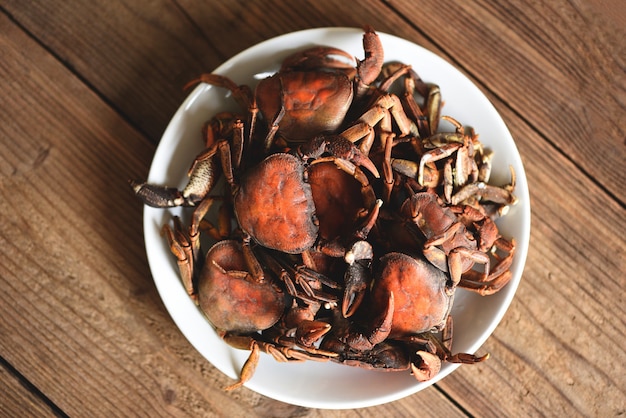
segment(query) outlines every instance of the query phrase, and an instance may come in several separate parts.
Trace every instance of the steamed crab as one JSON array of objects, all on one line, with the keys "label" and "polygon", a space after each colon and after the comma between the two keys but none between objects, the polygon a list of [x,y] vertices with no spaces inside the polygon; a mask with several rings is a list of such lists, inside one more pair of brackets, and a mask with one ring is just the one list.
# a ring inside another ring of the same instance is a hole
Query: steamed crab
[{"label": "steamed crab", "polygon": [[322,340],[320,348],[339,354],[331,360],[345,364],[385,371],[398,371],[409,370],[418,381],[430,380],[440,371],[442,361],[461,363],[476,363],[485,360],[489,355],[479,357],[465,353],[452,354],[450,350],[452,338],[450,313],[454,298],[455,289],[444,273],[420,257],[399,252],[388,252],[379,260],[368,297],[366,308],[356,312],[356,321],[347,321],[343,316],[336,312],[332,319],[332,329]]}]

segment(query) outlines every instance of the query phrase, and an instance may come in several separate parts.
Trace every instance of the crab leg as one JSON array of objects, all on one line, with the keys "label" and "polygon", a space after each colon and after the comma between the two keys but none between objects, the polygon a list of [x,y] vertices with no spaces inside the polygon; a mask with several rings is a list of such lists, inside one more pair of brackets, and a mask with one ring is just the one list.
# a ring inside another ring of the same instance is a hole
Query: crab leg
[{"label": "crab leg", "polygon": [[481,182],[477,182],[469,184],[460,189],[457,193],[452,196],[451,202],[454,206],[472,197],[479,197],[480,199],[503,205],[513,205],[517,203],[517,197],[512,193],[515,187],[516,176],[513,168],[511,165],[511,183],[502,187],[495,186]]},{"label": "crab leg", "polygon": [[442,146],[433,150],[429,151],[422,155],[419,165],[417,180],[420,185],[424,185],[424,168],[427,163],[435,162],[443,159],[448,157],[458,150],[462,145],[458,143],[451,143]]},{"label": "crab leg", "polygon": [[230,391],[241,387],[247,382],[251,379],[257,367],[260,356],[260,349],[258,344],[253,338],[250,342],[250,347],[248,348],[251,352],[250,355],[244,364],[241,371],[239,381],[225,388],[226,391]]},{"label": "crab leg", "polygon": [[509,241],[499,238],[494,245],[494,249],[498,248],[509,252],[506,256],[501,258],[488,275],[471,270],[462,276],[459,286],[478,293],[481,295],[490,295],[496,293],[511,280],[512,274],[509,269],[510,268],[515,250],[515,240]]},{"label": "crab leg", "polygon": [[384,187],[383,200],[385,202],[389,202],[395,181],[394,178],[392,162],[392,157],[391,157],[393,146],[393,137],[385,135],[384,150],[384,156],[382,165],[383,171],[383,183]]},{"label": "crab leg", "polygon": [[128,181],[136,196],[140,198],[146,205],[157,208],[162,208],[180,206],[185,205],[185,200],[181,193],[177,188],[164,186],[155,185],[143,182],[139,182],[132,180]]},{"label": "crab leg", "polygon": [[244,234],[242,241],[242,250],[244,259],[249,273],[251,277],[255,282],[260,283],[265,281],[265,274],[261,265],[257,258],[253,252],[251,246],[251,242],[252,238],[248,234]]},{"label": "crab leg", "polygon": [[[390,115],[397,124],[402,136],[410,135],[419,136],[419,132],[416,125],[410,120],[404,111],[399,98],[393,94],[386,94],[379,97],[370,109],[363,114],[354,125],[345,130],[341,135],[352,142],[356,142],[362,138],[366,138],[365,143],[371,142],[373,127],[380,123],[387,128],[382,130],[390,131]],[[371,145],[366,145],[363,149],[368,150]]]},{"label": "crab leg", "polygon": [[264,149],[265,153],[268,153],[272,146],[275,135],[279,128],[280,121],[282,120],[286,112],[284,104],[283,104],[278,112],[274,117],[269,127],[270,128],[266,136],[264,143]]},{"label": "crab leg", "polygon": [[[150,206],[160,208],[180,206],[195,206],[205,198],[215,185],[220,174],[216,160],[216,156],[218,153],[225,173],[232,172],[231,164],[230,147],[228,141],[224,139],[217,142],[197,155],[187,173],[189,180],[184,189],[180,191],[175,188],[150,184],[143,182],[129,181],[136,195],[142,199],[144,203]],[[233,177],[227,176],[227,181]]]},{"label": "crab leg", "polygon": [[335,135],[333,136],[323,136],[317,137],[300,147],[299,151],[304,159],[311,158],[315,159],[320,157],[325,151],[336,157],[346,160],[360,166],[364,167],[373,174],[377,178],[381,178],[378,170],[372,161],[365,155],[350,141],[342,136]]},{"label": "crab leg", "polygon": [[366,25],[363,37],[363,47],[365,52],[365,56],[364,60],[359,61],[357,65],[357,75],[356,98],[358,99],[364,96],[370,88],[369,86],[376,80],[381,71],[384,61],[384,53],[382,43],[372,27]]},{"label": "crab leg", "polygon": [[197,298],[195,285],[194,268],[194,259],[192,246],[184,232],[179,218],[175,216],[174,221],[175,226],[173,230],[169,225],[165,224],[162,229],[162,233],[166,238],[172,253],[176,258],[182,281],[185,289],[194,301],[197,302]]},{"label": "crab leg", "polygon": [[249,110],[254,108],[252,99],[253,95],[250,89],[247,85],[238,85],[233,81],[227,77],[218,74],[210,73],[205,73],[187,83],[184,87],[185,90],[199,83],[205,83],[230,90],[233,95],[233,97],[243,110],[244,109]]},{"label": "crab leg", "polygon": [[463,247],[459,247],[449,252],[448,257],[448,269],[452,282],[453,287],[459,284],[462,278],[464,260],[470,260],[476,263],[484,264],[484,276],[488,276],[489,272],[490,260],[488,255],[482,252]]},{"label": "crab leg", "polygon": [[215,162],[213,158],[216,152],[216,147],[211,147],[206,149],[198,155],[192,164],[188,172],[189,180],[188,184],[182,192],[175,188],[131,181],[130,184],[137,196],[146,204],[153,207],[160,208],[180,206],[193,206],[200,201],[213,187],[217,179],[218,171],[216,171]]},{"label": "crab leg", "polygon": [[191,246],[193,250],[194,260],[198,259],[200,252],[200,224],[202,220],[210,209],[214,202],[214,198],[205,198],[194,210],[192,214],[192,219],[189,228],[189,239]]}]

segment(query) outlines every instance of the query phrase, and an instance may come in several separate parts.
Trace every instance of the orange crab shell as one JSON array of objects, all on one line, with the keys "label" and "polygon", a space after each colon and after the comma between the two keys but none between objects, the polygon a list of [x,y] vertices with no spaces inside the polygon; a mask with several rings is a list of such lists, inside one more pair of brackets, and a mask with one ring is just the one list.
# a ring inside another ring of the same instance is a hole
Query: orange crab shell
[{"label": "orange crab shell", "polygon": [[318,236],[318,228],[312,194],[310,185],[304,180],[304,167],[299,158],[290,154],[280,153],[271,155],[249,170],[242,179],[240,187],[234,198],[234,208],[240,227],[262,246],[292,254],[298,254],[312,247]]},{"label": "orange crab shell", "polygon": [[286,294],[269,281],[256,282],[250,276],[242,277],[238,274],[247,270],[240,241],[224,240],[215,244],[207,253],[206,262],[198,281],[198,302],[201,309],[213,325],[221,331],[252,332],[269,328],[281,318],[286,306]]},{"label": "orange crab shell", "polygon": [[446,287],[447,279],[445,273],[423,260],[398,252],[390,252],[382,257],[372,290],[373,307],[387,307],[390,292],[394,297],[394,309],[391,332],[389,338],[401,337],[443,328],[452,305],[453,296]]},{"label": "orange crab shell", "polygon": [[280,133],[289,140],[301,142],[321,133],[334,131],[340,126],[352,102],[353,92],[352,82],[344,74],[332,72],[314,71],[304,72],[282,72],[261,81],[258,86],[256,91],[258,106],[269,124],[283,106],[285,113],[280,122]]},{"label": "orange crab shell", "polygon": [[328,161],[311,165],[308,170],[308,182],[311,186],[313,198],[316,210],[316,215],[319,221],[319,235],[322,239],[329,240],[342,236],[346,236],[354,231],[358,216],[364,205],[360,184],[354,177],[338,168],[333,162]]}]

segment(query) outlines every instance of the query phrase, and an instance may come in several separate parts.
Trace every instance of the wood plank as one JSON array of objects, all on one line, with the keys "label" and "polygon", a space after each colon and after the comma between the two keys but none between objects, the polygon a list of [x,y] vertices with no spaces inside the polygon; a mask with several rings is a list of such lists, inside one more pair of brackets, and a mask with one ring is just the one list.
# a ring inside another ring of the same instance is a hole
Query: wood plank
[{"label": "wood plank", "polygon": [[172,1],[165,0],[132,2],[114,1],[93,1],[79,4],[63,1],[18,1],[8,0],[3,2],[3,6],[12,18],[82,79],[107,102],[129,119],[132,124],[156,143],[165,129],[167,123],[186,95],[183,86],[197,74],[217,66],[224,59],[206,48],[207,42]]},{"label": "wood plank", "polygon": [[[128,190],[126,180],[145,174],[154,148],[68,70],[4,16],[0,14],[2,73],[10,83],[0,85],[0,92],[5,99],[1,114],[0,133],[7,141],[0,151],[0,244],[4,256],[0,264],[0,315],[4,319],[0,325],[0,350],[11,365],[69,415],[108,416],[116,415],[183,416],[197,415],[232,416],[320,416],[324,413],[269,400],[246,389],[231,393],[221,391],[231,381],[200,357],[177,330],[161,303],[149,275],[141,237],[141,207]],[[390,407],[383,406],[356,412],[336,412],[336,416],[415,414],[427,403],[432,416],[463,416],[462,412],[434,387]]]},{"label": "wood plank", "polygon": [[597,14],[612,25],[620,31],[622,35],[626,34],[626,10],[620,0],[594,0],[592,3],[593,7],[590,13]]}]

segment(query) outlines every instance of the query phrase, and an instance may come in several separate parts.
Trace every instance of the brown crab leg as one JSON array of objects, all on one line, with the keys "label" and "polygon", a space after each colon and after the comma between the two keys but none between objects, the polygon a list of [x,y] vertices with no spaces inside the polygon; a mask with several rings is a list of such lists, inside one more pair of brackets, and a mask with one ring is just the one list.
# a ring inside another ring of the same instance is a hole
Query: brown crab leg
[{"label": "brown crab leg", "polygon": [[[512,274],[508,269],[495,277],[494,276],[489,280],[485,281],[481,275],[475,280],[470,279],[465,277],[467,274],[463,276],[459,284],[459,287],[475,292],[483,296],[494,294],[504,287],[512,279]],[[478,273],[470,271],[468,277]]]},{"label": "brown crab leg", "polygon": [[170,248],[171,253],[175,256],[184,287],[187,292],[196,303],[197,297],[194,280],[194,262],[192,246],[189,241],[184,232],[179,218],[175,216],[174,221],[175,226],[173,230],[169,225],[165,224],[162,229],[162,233],[166,238]]},{"label": "brown crab leg", "polygon": [[[217,219],[217,225],[215,225],[207,220],[208,219],[201,218],[198,225],[198,233],[207,233],[213,240],[218,241],[228,238],[231,233],[231,226],[232,216],[233,216],[227,203],[223,203],[218,210]],[[216,200],[221,198],[218,196],[210,198]]]},{"label": "brown crab leg", "polygon": [[457,286],[462,279],[462,269],[464,260],[470,260],[476,263],[484,264],[484,276],[488,276],[489,272],[490,260],[488,255],[482,252],[463,247],[459,247],[451,251],[448,256],[448,269],[452,282],[452,287]]},{"label": "brown crab leg", "polygon": [[475,182],[467,185],[460,189],[457,193],[452,196],[451,202],[454,206],[472,197],[479,197],[484,200],[500,204],[509,205],[516,203],[517,199],[510,191],[505,188],[495,186],[481,182]]},{"label": "brown crab leg", "polygon": [[451,159],[447,159],[444,166],[443,173],[443,195],[445,203],[450,203],[451,201],[452,195],[454,188],[452,161]]},{"label": "brown crab leg", "polygon": [[392,85],[401,77],[409,72],[411,68],[411,65],[397,63],[384,64],[381,75],[385,77],[379,86],[379,90],[386,92],[388,92]]},{"label": "brown crab leg", "polygon": [[368,91],[370,86],[377,78],[381,71],[384,61],[384,52],[382,44],[377,34],[371,26],[365,26],[365,32],[363,36],[363,46],[365,54],[364,60],[359,61],[357,65],[357,74],[356,97],[358,99],[364,96]]},{"label": "brown crab leg", "polygon": [[208,197],[203,200],[200,203],[194,210],[192,214],[192,219],[189,228],[189,238],[191,246],[193,250],[194,260],[198,260],[200,252],[200,224],[202,220],[210,209],[215,200],[215,199]]},{"label": "brown crab leg", "polygon": [[458,150],[462,145],[458,143],[450,143],[452,144],[447,144],[440,147],[427,152],[423,154],[420,160],[418,172],[417,180],[420,185],[424,185],[424,167],[426,163],[438,161],[448,157]]},{"label": "brown crab leg", "polygon": [[284,104],[283,104],[278,112],[274,117],[270,125],[270,128],[265,139],[264,144],[264,149],[265,153],[268,153],[272,146],[275,135],[279,128],[280,121],[282,120],[286,112]]},{"label": "brown crab leg", "polygon": [[[332,136],[323,136],[317,137],[300,147],[300,152],[303,158],[319,158],[324,152],[328,152],[335,157],[346,160],[360,166],[364,167],[373,174],[377,178],[381,177],[374,163],[355,146],[352,142],[340,135],[334,135]],[[354,172],[346,171],[354,175]]]},{"label": "brown crab leg", "polygon": [[252,238],[248,234],[244,234],[242,241],[242,250],[247,269],[251,277],[255,282],[260,283],[265,281],[265,274],[261,265],[256,256],[253,252],[251,246],[251,242]]},{"label": "brown crab leg", "polygon": [[252,378],[257,367],[260,356],[260,349],[258,343],[252,339],[250,343],[250,347],[247,349],[251,350],[250,355],[244,364],[240,373],[240,377],[239,381],[225,388],[226,391],[230,391],[241,387]]},{"label": "brown crab leg", "polygon": [[199,77],[187,83],[184,87],[185,90],[192,86],[202,82],[205,83],[230,90],[233,95],[233,97],[242,109],[248,110],[252,108],[252,94],[250,88],[245,85],[238,85],[233,81],[227,77],[218,74],[210,73],[200,74]]},{"label": "brown crab leg", "polygon": [[383,202],[389,202],[394,185],[395,182],[394,177],[392,165],[392,161],[393,137],[385,135],[384,150],[384,154],[382,166],[383,170]]},{"label": "brown crab leg", "polygon": [[438,129],[440,114],[442,106],[442,102],[440,89],[438,85],[434,84],[428,84],[429,88],[428,94],[426,100],[426,113],[428,117],[429,126],[430,134],[432,135],[436,133]]}]

